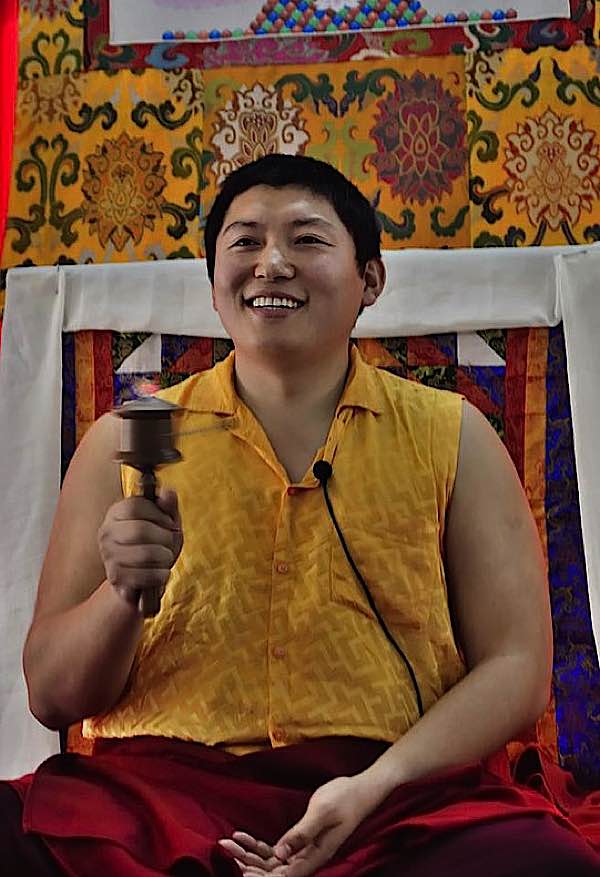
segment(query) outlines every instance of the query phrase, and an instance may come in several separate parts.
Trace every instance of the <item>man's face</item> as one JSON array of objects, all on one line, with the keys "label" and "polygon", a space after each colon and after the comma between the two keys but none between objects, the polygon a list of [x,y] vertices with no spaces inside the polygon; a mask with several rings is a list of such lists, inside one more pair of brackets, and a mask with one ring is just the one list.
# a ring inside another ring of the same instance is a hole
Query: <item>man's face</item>
[{"label": "man's face", "polygon": [[231,204],[217,240],[213,296],[213,304],[237,349],[255,353],[259,351],[293,354],[330,351],[333,346],[345,346],[361,307],[373,304],[380,290],[376,276],[379,269],[370,265],[364,277],[359,274],[353,239],[327,200],[298,187],[275,188],[259,185],[238,196]]}]

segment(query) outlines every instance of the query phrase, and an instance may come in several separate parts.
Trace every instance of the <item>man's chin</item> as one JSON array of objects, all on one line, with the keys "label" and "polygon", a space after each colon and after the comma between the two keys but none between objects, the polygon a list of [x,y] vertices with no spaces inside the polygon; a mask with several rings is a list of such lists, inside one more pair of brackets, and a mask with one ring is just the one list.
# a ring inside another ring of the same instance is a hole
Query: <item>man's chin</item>
[{"label": "man's chin", "polygon": [[300,358],[304,357],[309,358],[313,355],[313,346],[308,344],[305,339],[296,336],[278,337],[249,338],[244,335],[233,339],[234,346],[237,352],[242,354],[246,353],[254,358],[261,356],[268,358],[277,357],[281,359],[287,357]]}]

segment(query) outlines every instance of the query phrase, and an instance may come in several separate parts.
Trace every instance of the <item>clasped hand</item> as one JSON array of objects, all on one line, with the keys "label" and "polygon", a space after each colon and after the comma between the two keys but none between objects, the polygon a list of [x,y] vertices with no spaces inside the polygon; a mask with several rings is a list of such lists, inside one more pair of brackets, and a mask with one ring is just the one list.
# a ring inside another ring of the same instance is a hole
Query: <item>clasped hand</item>
[{"label": "clasped hand", "polygon": [[370,812],[380,803],[365,774],[359,774],[353,777],[339,777],[320,787],[311,797],[305,815],[272,846],[243,832],[234,832],[231,838],[218,841],[222,848],[235,859],[244,877],[264,877],[265,872],[275,877],[308,877],[332,858],[345,841]]},{"label": "clasped hand", "polygon": [[155,502],[138,496],[126,498],[111,506],[98,532],[98,546],[108,580],[119,594],[128,602],[137,604],[140,591],[157,587],[162,595],[172,569],[182,549],[183,539],[176,492],[170,489],[161,489]]}]

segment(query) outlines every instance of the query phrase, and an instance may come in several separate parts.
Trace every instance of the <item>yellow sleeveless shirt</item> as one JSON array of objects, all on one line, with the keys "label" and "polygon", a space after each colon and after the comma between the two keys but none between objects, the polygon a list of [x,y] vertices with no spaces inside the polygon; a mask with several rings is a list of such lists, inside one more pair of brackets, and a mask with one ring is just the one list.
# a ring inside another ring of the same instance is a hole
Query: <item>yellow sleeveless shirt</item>
[{"label": "yellow sleeveless shirt", "polygon": [[[258,421],[234,392],[234,354],[224,361],[159,395],[186,408],[178,427],[183,461],[163,469],[159,480],[177,490],[183,523],[184,548],[174,568],[157,617],[146,620],[126,690],[112,711],[84,721],[84,737],[165,736],[223,746],[236,753],[336,734],[390,741],[398,739],[418,718],[414,691],[404,664],[385,637],[349,565],[329,517],[321,488],[310,467],[302,481],[292,486]],[[354,347],[350,372],[325,444],[314,457],[331,462],[330,497],[347,545],[391,633],[413,665],[426,710],[465,675],[466,671],[452,633],[443,563],[444,522],[456,472],[462,397],[407,381],[366,364]],[[122,468],[124,495],[137,493],[138,473]],[[221,423],[223,429],[192,433]]]}]

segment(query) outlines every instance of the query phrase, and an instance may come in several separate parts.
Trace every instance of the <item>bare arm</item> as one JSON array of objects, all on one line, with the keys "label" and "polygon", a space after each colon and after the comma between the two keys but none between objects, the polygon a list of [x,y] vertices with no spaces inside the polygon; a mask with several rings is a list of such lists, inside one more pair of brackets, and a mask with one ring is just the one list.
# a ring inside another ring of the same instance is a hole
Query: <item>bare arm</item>
[{"label": "bare arm", "polygon": [[424,717],[366,772],[378,791],[379,801],[398,785],[454,766],[484,758],[538,719],[549,701],[552,664],[551,618],[544,562],[536,529],[524,492],[505,448],[483,416],[469,404],[464,404],[457,477],[447,523],[446,545],[449,586],[455,622],[467,662],[468,675],[429,710]]},{"label": "bare arm", "polygon": [[[113,461],[117,440],[118,421],[108,416],[99,420],[88,432],[73,458],[62,489],[39,585],[34,615],[24,649],[23,662],[32,713],[47,727],[60,728],[86,717],[107,710],[119,699],[126,684],[142,629],[143,620],[132,597],[133,587],[164,583],[176,555],[171,548],[161,548],[160,544],[172,546],[172,533],[166,531],[172,518],[144,499],[123,500],[118,467]],[[106,558],[114,541],[132,541],[128,546],[131,582],[119,584],[123,572],[115,561],[108,581]],[[105,534],[104,559],[99,546],[99,533]],[[116,518],[147,518],[141,525],[139,520],[113,520]],[[140,546],[140,542],[156,542],[154,546]],[[163,551],[164,559],[156,559],[158,551]],[[134,566],[162,568],[133,569]],[[128,539],[136,527],[135,539]]]}]

